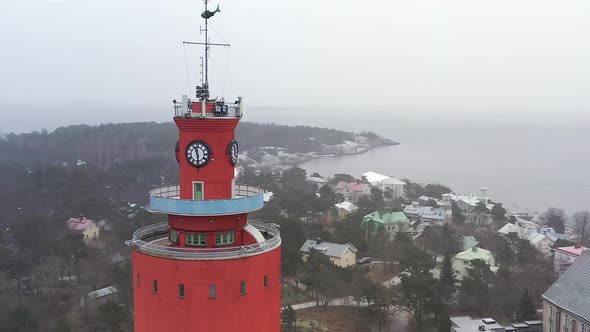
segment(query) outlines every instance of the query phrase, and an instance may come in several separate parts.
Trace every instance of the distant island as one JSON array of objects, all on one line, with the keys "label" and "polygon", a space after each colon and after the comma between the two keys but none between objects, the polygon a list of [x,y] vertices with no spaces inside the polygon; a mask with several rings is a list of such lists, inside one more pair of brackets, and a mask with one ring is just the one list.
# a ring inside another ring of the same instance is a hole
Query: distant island
[{"label": "distant island", "polygon": [[[174,160],[174,145],[178,136],[178,130],[173,123],[138,122],[138,123],[104,124],[96,126],[80,125],[61,127],[52,132],[45,131],[20,134],[12,133],[0,136],[0,160],[16,162],[25,166],[74,164],[78,162],[84,162],[99,168],[107,169],[116,163],[154,158],[162,158]],[[236,131],[241,153],[240,157],[241,165],[256,167],[277,167],[298,164],[325,155],[340,155],[366,152],[374,147],[400,144],[390,139],[385,138],[371,132],[355,133],[332,129],[306,126],[290,126],[244,122],[239,125]]]}]

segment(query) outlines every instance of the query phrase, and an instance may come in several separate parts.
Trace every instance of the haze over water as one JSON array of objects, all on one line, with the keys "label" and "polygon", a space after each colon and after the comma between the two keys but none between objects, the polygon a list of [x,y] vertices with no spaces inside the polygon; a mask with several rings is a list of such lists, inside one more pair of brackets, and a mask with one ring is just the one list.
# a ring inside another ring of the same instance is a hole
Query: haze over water
[{"label": "haze over water", "polygon": [[[313,113],[308,110],[292,109],[257,109],[249,111],[244,120],[250,121],[321,126],[354,131],[372,131],[401,143],[401,145],[378,148],[363,154],[346,156],[321,158],[299,165],[309,172],[317,172],[323,176],[331,176],[336,173],[348,173],[356,177],[367,171],[373,171],[422,183],[440,183],[450,186],[457,194],[476,193],[481,186],[489,187],[489,197],[513,210],[541,211],[550,206],[561,207],[570,214],[583,209],[589,209],[590,179],[587,172],[590,159],[588,144],[590,140],[590,121],[586,114],[572,112],[560,115],[545,116],[540,112],[488,113],[450,112],[425,114],[372,108],[363,110],[341,109],[319,109]],[[314,116],[302,116],[311,112]]]}]

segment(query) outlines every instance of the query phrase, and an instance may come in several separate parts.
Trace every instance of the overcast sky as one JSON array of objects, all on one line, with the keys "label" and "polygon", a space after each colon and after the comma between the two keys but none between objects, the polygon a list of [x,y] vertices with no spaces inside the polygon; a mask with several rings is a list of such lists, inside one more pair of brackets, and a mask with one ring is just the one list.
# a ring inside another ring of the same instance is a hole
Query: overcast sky
[{"label": "overcast sky", "polygon": [[[351,109],[367,106],[396,111],[435,112],[468,111],[483,113],[528,112],[557,115],[561,112],[585,113],[590,107],[590,0],[496,0],[492,1],[470,0],[379,0],[363,2],[346,0],[250,1],[220,1],[221,12],[210,20],[214,29],[233,46],[229,49],[213,49],[211,76],[212,95],[244,96],[248,107],[304,107],[311,114],[316,107]],[[171,100],[187,93],[193,94],[198,75],[199,47],[182,47],[183,40],[198,40],[202,1],[196,0],[61,0],[0,1],[0,132],[24,131],[70,124],[130,121],[165,121],[171,118]],[[223,41],[213,32],[212,42]],[[188,59],[188,83],[185,51]]]}]

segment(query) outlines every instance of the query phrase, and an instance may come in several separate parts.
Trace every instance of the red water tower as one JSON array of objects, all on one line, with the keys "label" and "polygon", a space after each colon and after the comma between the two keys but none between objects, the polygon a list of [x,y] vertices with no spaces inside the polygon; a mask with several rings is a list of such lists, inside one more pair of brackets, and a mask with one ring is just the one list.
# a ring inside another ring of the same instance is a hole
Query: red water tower
[{"label": "red water tower", "polygon": [[281,242],[279,230],[272,225],[248,220],[248,213],[261,208],[264,203],[264,192],[258,188],[234,185],[235,167],[238,160],[238,143],[235,139],[234,131],[242,115],[242,100],[231,103],[209,97],[208,72],[208,50],[211,45],[207,38],[207,20],[220,10],[210,11],[205,3],[205,10],[201,15],[205,20],[205,51],[203,81],[198,87],[195,102],[184,96],[180,102],[174,101],[174,120],[179,129],[179,137],[176,147],[176,156],[180,166],[180,185],[153,189],[150,193],[150,210],[168,215],[168,221],[138,229],[128,243],[132,246],[134,295],[134,328],[135,332],[236,331],[280,332],[281,288]]}]

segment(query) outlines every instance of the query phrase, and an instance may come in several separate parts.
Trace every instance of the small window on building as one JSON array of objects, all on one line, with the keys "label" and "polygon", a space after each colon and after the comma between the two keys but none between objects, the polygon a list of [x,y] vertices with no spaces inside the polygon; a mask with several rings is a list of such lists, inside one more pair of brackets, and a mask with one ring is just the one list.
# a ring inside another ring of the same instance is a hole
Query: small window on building
[{"label": "small window on building", "polygon": [[207,235],[205,234],[193,234],[189,233],[187,234],[186,235],[186,245],[191,246],[206,246],[207,240]]},{"label": "small window on building", "polygon": [[216,285],[210,285],[209,292],[209,298],[212,299],[216,299]]},{"label": "small window on building", "polygon": [[179,284],[179,298],[184,298],[185,296],[185,291],[184,284]]},{"label": "small window on building", "polygon": [[153,280],[153,294],[157,294],[158,292],[158,282],[157,280]]},{"label": "small window on building", "polygon": [[174,244],[178,244],[179,242],[179,233],[175,230],[171,229],[169,232],[169,238],[170,242]]},{"label": "small window on building", "polygon": [[241,281],[240,284],[240,295],[246,295],[246,281]]},{"label": "small window on building", "polygon": [[136,287],[139,288],[140,288],[140,274],[138,273],[136,277]]},{"label": "small window on building", "polygon": [[264,288],[267,289],[268,289],[268,275],[265,275],[264,278]]},{"label": "small window on building", "polygon": [[219,234],[216,234],[216,245],[226,245],[233,244],[235,241],[235,233],[233,232],[229,233]]}]

